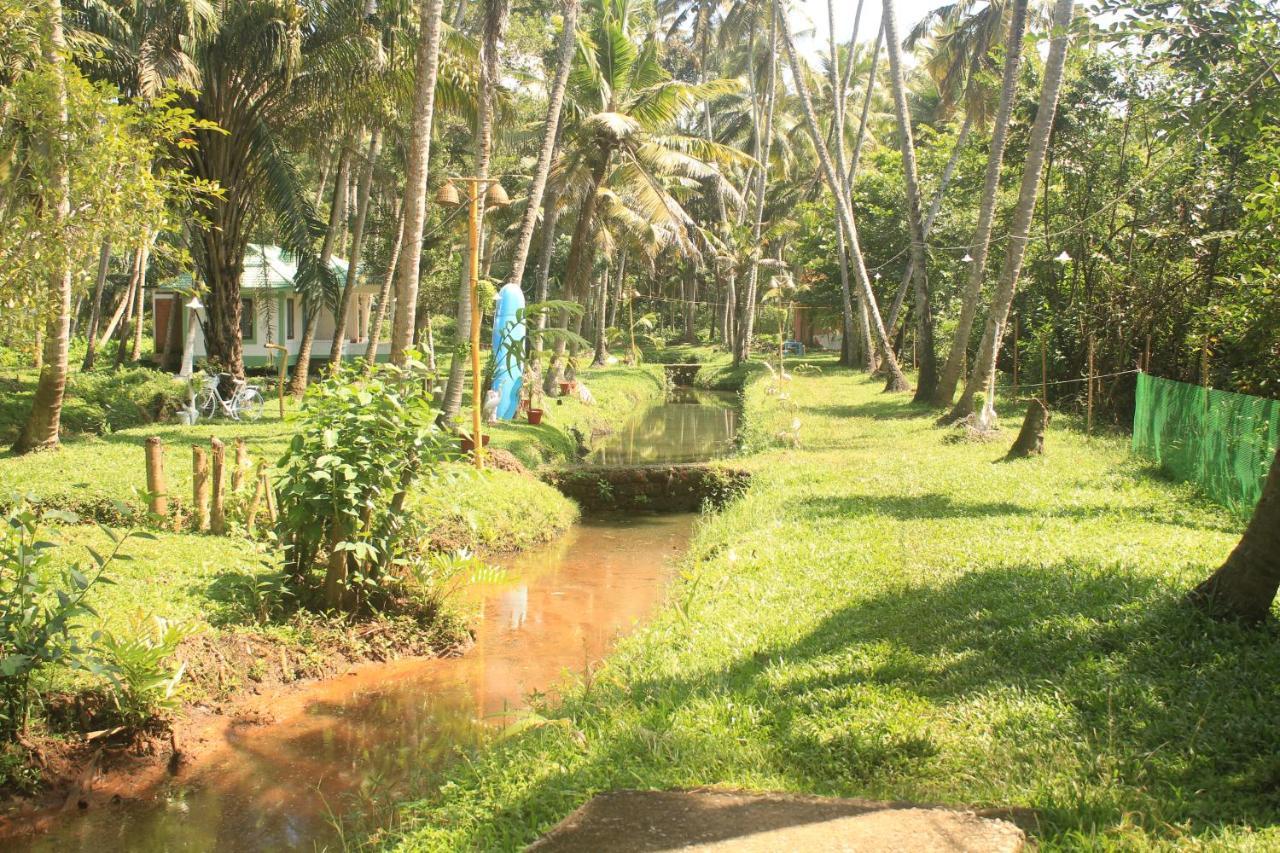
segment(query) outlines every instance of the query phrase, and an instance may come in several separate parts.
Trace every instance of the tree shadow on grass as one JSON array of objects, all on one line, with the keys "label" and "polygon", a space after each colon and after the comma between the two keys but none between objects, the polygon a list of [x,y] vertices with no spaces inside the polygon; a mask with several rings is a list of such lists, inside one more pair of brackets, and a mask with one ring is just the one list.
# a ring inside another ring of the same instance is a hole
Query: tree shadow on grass
[{"label": "tree shadow on grass", "polygon": [[839,418],[851,418],[860,417],[881,420],[900,420],[922,419],[933,413],[933,407],[912,403],[908,396],[901,399],[894,398],[855,404],[831,404],[811,406],[804,406],[805,410],[815,415]]},{"label": "tree shadow on grass", "polygon": [[[564,714],[602,723],[585,755],[547,776],[492,817],[508,831],[528,831],[530,814],[564,813],[598,790],[721,782],[713,768],[758,765],[753,773],[782,776],[796,789],[829,794],[928,789],[962,802],[966,789],[952,765],[994,752],[968,769],[987,778],[1003,773],[1009,798],[1038,811],[1046,839],[1071,840],[1131,824],[1166,840],[1228,824],[1264,827],[1280,818],[1280,690],[1280,637],[1274,627],[1255,631],[1210,622],[1181,604],[1178,593],[1151,576],[1059,565],[1020,565],[975,571],[939,585],[892,590],[834,611],[796,641],[760,648],[729,665],[679,678],[639,680],[568,702]],[[717,709],[729,709],[764,741],[734,756],[733,739],[717,735]],[[706,730],[691,727],[682,709],[699,708]],[[691,756],[705,756],[706,767],[690,766]],[[1018,778],[1023,772],[1041,777],[1039,782]],[[1077,791],[1060,799],[1052,791]]]},{"label": "tree shadow on grass", "polygon": [[824,496],[806,498],[798,502],[798,514],[805,518],[853,518],[882,515],[901,520],[990,517],[1034,513],[1030,508],[1009,502],[957,502],[947,494],[928,493],[920,495],[848,495],[840,497]]}]

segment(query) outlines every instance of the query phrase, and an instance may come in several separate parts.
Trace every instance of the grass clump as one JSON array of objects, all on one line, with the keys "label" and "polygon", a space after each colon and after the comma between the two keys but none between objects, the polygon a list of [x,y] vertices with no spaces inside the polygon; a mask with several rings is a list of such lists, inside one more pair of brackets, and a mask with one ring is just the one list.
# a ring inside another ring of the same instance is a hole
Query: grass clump
[{"label": "grass clump", "polygon": [[747,494],[703,525],[666,610],[617,649],[587,685],[538,711],[559,723],[521,732],[455,766],[439,794],[403,806],[397,844],[406,850],[519,849],[599,790],[712,785],[1035,810],[1044,849],[1176,847],[1273,849],[1280,842],[1277,776],[1280,650],[1272,631],[1253,632],[1208,621],[1180,604],[1183,593],[1217,566],[1239,537],[1239,523],[1188,488],[1161,481],[1128,457],[1123,441],[1054,428],[1045,458],[1001,463],[1003,447],[944,443],[929,411],[880,392],[880,383],[822,363],[821,372],[797,371],[782,393],[767,394],[757,381],[745,393],[747,419],[769,436],[800,420],[798,447],[774,447],[741,462],[755,473]]}]

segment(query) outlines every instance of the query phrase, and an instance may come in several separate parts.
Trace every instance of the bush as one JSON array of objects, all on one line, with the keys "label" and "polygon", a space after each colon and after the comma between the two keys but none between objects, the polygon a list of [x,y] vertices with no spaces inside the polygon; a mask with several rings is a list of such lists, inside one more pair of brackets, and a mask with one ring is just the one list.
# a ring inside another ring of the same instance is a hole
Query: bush
[{"label": "bush", "polygon": [[32,508],[22,503],[7,513],[0,528],[0,738],[9,739],[26,728],[34,699],[33,678],[45,667],[53,663],[97,673],[105,672],[92,647],[81,646],[79,619],[97,615],[85,600],[93,586],[111,582],[104,573],[128,537],[106,531],[116,547],[105,557],[90,549],[95,566],[87,571],[83,565],[73,564],[56,576],[49,567],[56,545],[38,538],[38,520]]},{"label": "bush", "polygon": [[72,403],[73,423],[67,426],[75,431],[104,433],[170,419],[184,404],[187,396],[187,385],[167,373],[144,367],[131,367],[126,369],[73,374],[68,385],[68,398]]},{"label": "bush", "polygon": [[121,724],[133,729],[143,725],[159,711],[173,708],[176,704],[175,692],[185,670],[185,662],[174,669],[168,664],[181,642],[196,633],[194,626],[157,617],[147,619],[139,615],[130,624],[127,633],[104,632],[99,641],[102,660],[110,682],[109,693]]},{"label": "bush", "polygon": [[366,374],[347,367],[336,376],[312,386],[304,402],[300,426],[278,468],[282,471],[277,490],[279,506],[278,538],[286,550],[286,572],[294,595],[301,604],[319,604],[328,609],[351,611],[364,604],[377,607],[392,566],[404,561],[405,551],[417,538],[411,515],[404,512],[406,493],[445,454],[452,441],[438,428],[425,365],[413,358],[406,366],[379,365]]}]

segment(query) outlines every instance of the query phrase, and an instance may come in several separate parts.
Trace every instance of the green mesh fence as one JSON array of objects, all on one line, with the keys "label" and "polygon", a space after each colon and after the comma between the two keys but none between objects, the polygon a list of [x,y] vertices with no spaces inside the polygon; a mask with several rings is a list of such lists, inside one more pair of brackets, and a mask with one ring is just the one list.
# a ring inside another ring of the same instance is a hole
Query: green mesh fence
[{"label": "green mesh fence", "polygon": [[1243,513],[1250,513],[1260,497],[1280,436],[1280,401],[1210,389],[1142,374],[1138,375],[1133,436],[1133,452],[1154,461],[1177,478],[1198,483],[1215,500]]}]

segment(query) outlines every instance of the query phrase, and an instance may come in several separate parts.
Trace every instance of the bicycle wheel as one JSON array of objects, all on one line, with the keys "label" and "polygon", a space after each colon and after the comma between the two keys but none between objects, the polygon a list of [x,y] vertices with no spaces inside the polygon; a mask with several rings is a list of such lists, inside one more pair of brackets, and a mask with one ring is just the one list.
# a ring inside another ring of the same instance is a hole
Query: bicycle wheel
[{"label": "bicycle wheel", "polygon": [[218,400],[217,402],[216,394],[211,390],[205,389],[198,394],[195,401],[195,405],[201,416],[206,419],[210,419],[216,414]]},{"label": "bicycle wheel", "polygon": [[264,400],[260,392],[254,388],[248,388],[239,396],[238,413],[241,418],[253,421],[260,420],[264,410]]}]

